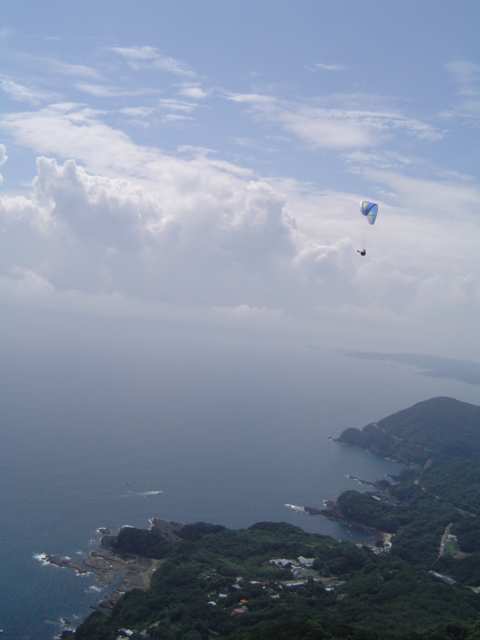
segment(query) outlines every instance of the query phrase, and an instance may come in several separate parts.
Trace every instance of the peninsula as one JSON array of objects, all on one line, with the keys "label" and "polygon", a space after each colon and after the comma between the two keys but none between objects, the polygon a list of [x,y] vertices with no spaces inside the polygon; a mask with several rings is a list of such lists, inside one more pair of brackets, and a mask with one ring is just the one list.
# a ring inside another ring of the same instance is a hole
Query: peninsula
[{"label": "peninsula", "polygon": [[132,589],[105,611],[95,611],[75,630],[75,639],[110,640],[128,636],[135,639],[200,640],[223,638],[230,640],[411,640],[479,640],[480,631],[480,455],[480,408],[447,398],[434,398],[372,424],[362,430],[346,430],[337,441],[347,444],[365,445],[362,434],[367,430],[369,451],[380,453],[385,450],[408,465],[398,477],[373,483],[372,491],[346,491],[323,508],[303,507],[309,514],[329,517],[369,530],[373,536],[371,544],[339,542],[330,537],[308,533],[287,523],[258,523],[244,530],[233,531],[221,526],[202,523],[184,525],[153,519],[149,530],[123,528],[117,536],[106,536],[102,542],[114,555],[132,554],[157,562],[149,588]]}]

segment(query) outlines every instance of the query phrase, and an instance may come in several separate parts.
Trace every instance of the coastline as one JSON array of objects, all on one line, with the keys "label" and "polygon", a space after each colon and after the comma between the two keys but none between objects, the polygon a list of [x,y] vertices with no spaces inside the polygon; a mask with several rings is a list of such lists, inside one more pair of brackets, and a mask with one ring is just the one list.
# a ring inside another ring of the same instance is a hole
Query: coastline
[{"label": "coastline", "polygon": [[[44,555],[44,561],[59,567],[73,569],[79,574],[93,573],[100,584],[105,587],[111,585],[121,579],[121,583],[112,591],[106,594],[98,604],[90,605],[90,609],[106,614],[110,613],[116,604],[125,593],[134,589],[145,591],[149,588],[152,574],[163,561],[125,552],[115,552],[110,540],[115,537],[107,527],[99,527],[96,532],[104,534],[100,541],[100,548],[92,550],[80,563],[50,555]],[[391,547],[391,535],[377,529],[355,521],[346,519],[342,514],[336,500],[325,500],[323,508],[304,506],[284,505],[293,508],[300,509],[309,515],[321,517],[367,533],[374,538],[383,540],[386,546],[380,552],[372,542],[367,542],[356,545],[370,547],[375,553],[388,552]],[[177,542],[182,539],[178,534],[184,525],[178,522],[168,521],[152,516],[149,520],[149,529],[158,531],[168,542]],[[366,481],[347,473],[347,478],[379,489],[384,480]],[[60,638],[67,638],[74,635],[74,630],[65,627]],[[329,437],[330,441],[359,449],[363,448]],[[384,455],[363,449],[366,452],[388,460]],[[376,495],[382,495],[379,491]]]},{"label": "coastline", "polygon": [[[90,605],[91,610],[109,613],[124,594],[134,589],[145,591],[149,588],[152,574],[162,561],[124,552],[119,553],[114,550],[111,543],[113,536],[111,530],[105,527],[99,527],[96,532],[104,534],[100,541],[100,548],[92,550],[89,554],[82,559],[81,563],[73,561],[69,558],[59,558],[51,554],[43,554],[44,562],[62,568],[72,569],[79,575],[93,573],[100,584],[104,587],[111,585],[121,578],[120,585],[105,595],[97,605]],[[285,505],[291,508],[301,509],[305,513],[312,516],[318,516],[367,533],[374,538],[380,538],[389,544],[391,535],[369,526],[346,518],[342,515],[336,500],[325,500],[323,508],[307,506]],[[149,529],[158,531],[167,541],[176,542],[182,539],[178,534],[184,525],[180,523],[167,521],[152,516],[149,520]],[[348,474],[348,478],[362,484],[379,488],[383,480],[367,481]],[[335,442],[360,449],[362,448],[332,438],[328,438]],[[371,543],[364,543],[365,546],[374,547]]]},{"label": "coastline", "polygon": [[68,558],[59,558],[52,554],[44,554],[42,558],[44,562],[58,567],[73,570],[79,575],[93,573],[98,581],[103,586],[109,586],[121,578],[121,582],[119,586],[107,595],[96,605],[92,605],[90,609],[107,612],[113,608],[116,603],[125,593],[134,589],[147,590],[150,585],[152,572],[157,568],[160,561],[133,554],[123,553],[117,553],[110,548],[108,542],[108,537],[103,537],[100,542],[100,549],[93,550],[83,559],[81,564]]}]

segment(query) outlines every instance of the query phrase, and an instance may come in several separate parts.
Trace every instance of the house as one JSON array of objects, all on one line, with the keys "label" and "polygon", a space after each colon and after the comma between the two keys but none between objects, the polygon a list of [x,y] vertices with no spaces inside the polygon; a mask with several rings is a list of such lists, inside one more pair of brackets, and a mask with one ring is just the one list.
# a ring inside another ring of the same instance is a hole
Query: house
[{"label": "house", "polygon": [[294,561],[293,560],[277,558],[275,559],[270,560],[271,563],[281,568],[287,568],[293,565]]},{"label": "house", "polygon": [[296,590],[305,586],[306,582],[307,581],[301,580],[297,580],[293,581],[284,583],[283,584],[284,587],[290,590]]},{"label": "house", "polygon": [[247,612],[248,610],[249,609],[245,606],[243,606],[238,608],[237,608],[233,610],[233,614],[243,614]]},{"label": "house", "polygon": [[313,558],[306,558],[302,556],[299,556],[297,559],[300,565],[305,566],[303,567],[311,568],[315,559]]}]

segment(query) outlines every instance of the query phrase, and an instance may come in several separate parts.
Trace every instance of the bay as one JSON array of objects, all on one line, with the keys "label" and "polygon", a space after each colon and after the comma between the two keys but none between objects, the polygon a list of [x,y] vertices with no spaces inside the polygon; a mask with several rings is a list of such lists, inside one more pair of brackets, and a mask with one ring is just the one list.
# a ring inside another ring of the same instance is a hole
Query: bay
[{"label": "bay", "polygon": [[421,377],[411,368],[382,362],[353,360],[326,348],[313,348],[300,339],[285,342],[274,339],[240,339],[236,334],[194,334],[155,323],[136,323],[142,335],[132,338],[132,324],[113,336],[107,325],[97,331],[98,320],[84,320],[84,326],[91,322],[90,331],[65,328],[60,338],[37,328],[37,338],[29,342],[25,336],[2,347],[2,391],[0,467],[0,591],[0,624],[5,640],[49,640],[60,633],[63,617],[77,624],[102,597],[93,575],[82,576],[41,562],[41,554],[48,553],[80,559],[99,543],[98,526],[116,530],[124,524],[147,528],[149,517],[158,517],[179,522],[206,521],[234,528],[245,527],[259,521],[284,521],[340,539],[362,539],[363,533],[285,507],[285,503],[318,506],[347,489],[365,489],[346,475],[372,480],[400,471],[401,465],[329,441],[350,426],[360,427],[424,399],[442,394],[477,403],[479,389],[459,382]]}]

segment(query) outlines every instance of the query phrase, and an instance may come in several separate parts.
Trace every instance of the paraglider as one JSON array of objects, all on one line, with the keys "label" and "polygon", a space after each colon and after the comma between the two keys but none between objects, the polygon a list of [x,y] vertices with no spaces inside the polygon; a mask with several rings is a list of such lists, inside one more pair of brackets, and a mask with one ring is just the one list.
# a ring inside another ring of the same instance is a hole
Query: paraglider
[{"label": "paraglider", "polygon": [[[362,215],[366,217],[369,224],[374,226],[378,212],[378,205],[375,203],[367,201],[361,201],[360,208]],[[366,256],[366,250],[364,246],[361,251],[357,249],[357,252],[362,256]]]},{"label": "paraglider", "polygon": [[360,206],[361,211],[362,215],[366,216],[367,220],[370,225],[374,225],[378,212],[378,205],[375,203],[367,201],[361,201]]}]

